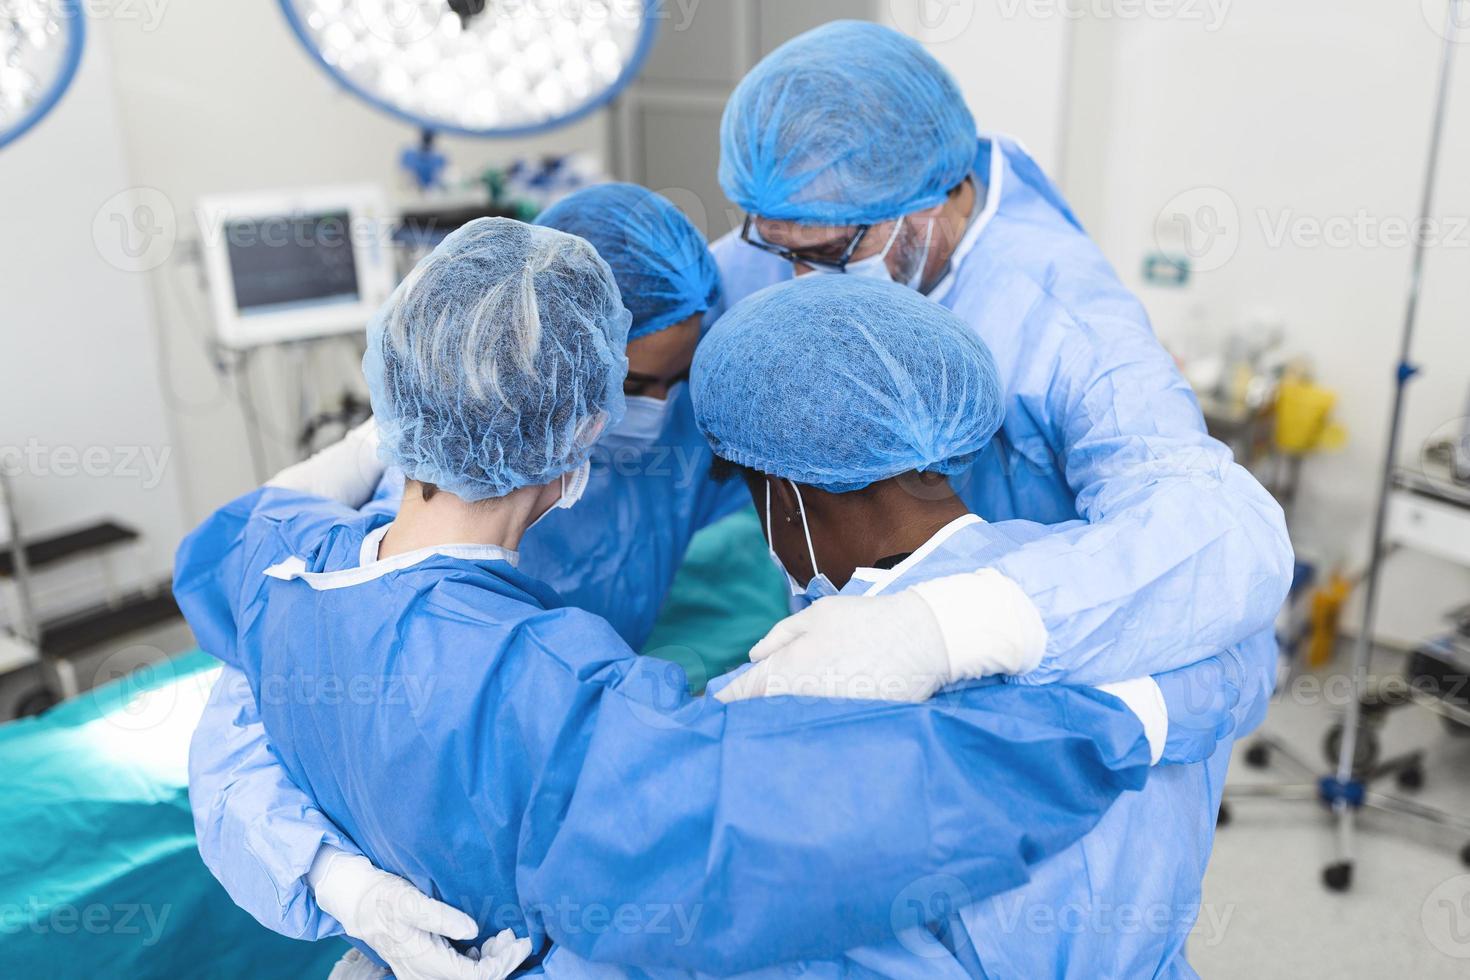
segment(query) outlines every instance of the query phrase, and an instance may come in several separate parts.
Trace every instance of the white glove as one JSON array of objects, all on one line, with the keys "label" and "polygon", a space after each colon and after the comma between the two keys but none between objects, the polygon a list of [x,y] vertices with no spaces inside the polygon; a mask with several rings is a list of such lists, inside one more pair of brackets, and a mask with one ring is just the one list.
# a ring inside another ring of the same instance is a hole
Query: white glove
[{"label": "white glove", "polygon": [[347,934],[367,944],[390,968],[396,980],[503,980],[530,954],[530,939],[517,939],[507,929],[481,947],[478,958],[462,955],[450,946],[446,939],[467,940],[478,935],[478,925],[469,915],[420,893],[409,881],[378,869],[366,858],[325,845],[319,850],[307,878],[319,907],[341,923]]},{"label": "white glove", "polygon": [[342,440],[325,448],[306,460],[288,467],[267,482],[267,486],[289,489],[332,500],[353,507],[360,507],[370,498],[384,471],[384,467],[378,456],[379,438],[375,420],[371,418],[346,434]]},{"label": "white glove", "polygon": [[1046,630],[1033,604],[1010,579],[990,569],[928,581],[894,595],[826,597],[776,625],[749,653],[755,665],[714,696],[724,702],[778,694],[917,702],[926,700],[947,684],[994,674],[1022,673],[1036,667],[1046,646]]},{"label": "white glove", "polygon": [[382,980],[390,975],[388,971],[373,961],[359,950],[353,947],[334,966],[326,980]]},{"label": "white glove", "polygon": [[1098,685],[1097,689],[1120,699],[1138,718],[1144,730],[1151,752],[1151,765],[1158,765],[1162,759],[1170,735],[1168,711],[1162,690],[1153,677],[1147,676],[1120,682]]}]

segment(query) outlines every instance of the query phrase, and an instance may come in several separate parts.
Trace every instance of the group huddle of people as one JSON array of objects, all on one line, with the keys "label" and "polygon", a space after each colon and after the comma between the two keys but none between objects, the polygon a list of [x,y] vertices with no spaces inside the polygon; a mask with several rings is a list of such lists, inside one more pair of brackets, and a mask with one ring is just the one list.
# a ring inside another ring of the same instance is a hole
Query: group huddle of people
[{"label": "group huddle of people", "polygon": [[[191,745],[190,792],[202,856],[236,902],[272,930],[306,940],[345,934],[354,946],[333,976],[499,979],[519,972],[571,978],[1194,976],[1185,958],[1233,738],[1260,721],[1275,677],[1274,618],[1290,582],[1291,552],[1279,506],[1205,429],[1196,402],[1147,322],[1049,179],[1015,141],[981,133],[953,80],[914,40],[875,24],[837,21],[788,42],[757,65],[733,93],[722,121],[720,185],[749,218],[713,245],[665,198],[632,184],[602,184],[573,193],[529,223],[485,217],[455,230],[410,273],[369,326],[363,366],[374,418],[339,443],[217,511],[179,548],[174,591],[202,647],[226,663]],[[639,654],[695,532],[753,504],[793,607],[739,667],[692,694],[670,665]]]}]

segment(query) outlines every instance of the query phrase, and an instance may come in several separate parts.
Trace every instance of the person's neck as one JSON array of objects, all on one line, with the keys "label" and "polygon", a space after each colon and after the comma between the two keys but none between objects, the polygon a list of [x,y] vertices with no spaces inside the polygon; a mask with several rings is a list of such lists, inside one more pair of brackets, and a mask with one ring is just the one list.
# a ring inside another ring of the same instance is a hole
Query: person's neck
[{"label": "person's neck", "polygon": [[956,496],[943,501],[930,502],[883,525],[873,527],[862,543],[862,556],[856,567],[876,567],[878,562],[891,557],[910,554],[923,546],[943,528],[969,511]]},{"label": "person's neck", "polygon": [[905,500],[901,507],[887,506],[880,500],[871,501],[872,509],[865,514],[852,513],[836,520],[852,530],[841,538],[840,553],[833,555],[831,567],[824,561],[821,568],[838,588],[845,586],[857,568],[874,568],[885,559],[907,555],[919,549],[944,527],[969,512],[958,496],[948,496],[940,500]]},{"label": "person's neck", "polygon": [[407,486],[398,515],[382,541],[379,551],[379,559],[432,547],[450,545],[484,545],[501,547],[512,551],[518,549],[521,537],[533,519],[538,497],[533,488],[523,488],[501,498],[470,503],[442,490],[425,501],[418,483]]}]

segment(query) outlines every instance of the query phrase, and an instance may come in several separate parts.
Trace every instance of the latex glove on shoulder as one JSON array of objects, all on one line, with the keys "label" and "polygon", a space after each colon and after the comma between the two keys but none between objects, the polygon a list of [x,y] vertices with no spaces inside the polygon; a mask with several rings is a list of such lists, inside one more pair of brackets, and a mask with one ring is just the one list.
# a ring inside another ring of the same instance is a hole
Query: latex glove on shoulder
[{"label": "latex glove on shoulder", "polygon": [[[517,939],[508,929],[481,946],[478,957],[462,955],[447,940],[469,941],[480,932],[474,918],[420,892],[407,880],[376,868],[367,858],[324,845],[307,876],[318,905],[341,924],[347,934],[367,944],[387,964],[396,980],[504,980],[530,953],[530,939]],[[344,960],[338,967],[355,976],[365,968],[361,962]]]},{"label": "latex glove on shoulder", "polygon": [[301,492],[331,500],[356,508],[361,506],[371,498],[386,468],[378,457],[379,437],[375,420],[371,418],[352,430],[340,441],[323,449],[308,459],[284,469],[269,481],[267,485]]},{"label": "latex glove on shoulder", "polygon": [[890,595],[826,597],[777,624],[750,652],[755,665],[714,696],[724,702],[784,694],[817,697],[922,702],[950,684],[997,674],[1019,674],[1035,668],[1046,648],[1047,632],[1034,605],[1013,581],[993,569],[934,579]]}]

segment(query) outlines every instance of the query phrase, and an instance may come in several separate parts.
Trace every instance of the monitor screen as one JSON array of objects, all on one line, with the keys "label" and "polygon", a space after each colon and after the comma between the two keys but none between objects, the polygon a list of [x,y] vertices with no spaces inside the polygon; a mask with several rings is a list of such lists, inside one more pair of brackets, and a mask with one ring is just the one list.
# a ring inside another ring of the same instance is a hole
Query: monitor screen
[{"label": "monitor screen", "polygon": [[277,312],[286,308],[342,303],[357,303],[360,297],[349,215],[345,210],[314,214],[273,216],[229,221],[225,227],[228,258],[237,309],[243,315]]}]

